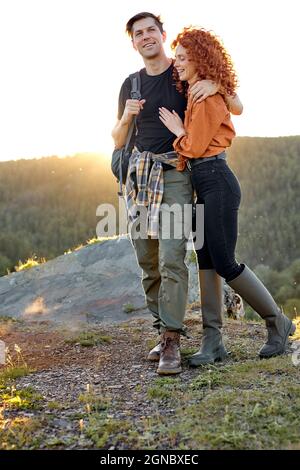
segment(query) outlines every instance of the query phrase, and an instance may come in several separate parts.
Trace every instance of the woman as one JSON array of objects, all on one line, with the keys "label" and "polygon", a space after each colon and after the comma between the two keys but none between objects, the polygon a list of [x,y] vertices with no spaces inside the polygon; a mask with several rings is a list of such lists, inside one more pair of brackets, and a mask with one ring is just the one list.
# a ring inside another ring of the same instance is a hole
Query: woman
[{"label": "woman", "polygon": [[220,295],[212,300],[208,283],[201,286],[201,297],[203,320],[203,341],[201,350],[188,360],[194,366],[224,359],[227,353],[222,341],[221,331],[222,323],[222,294],[221,277],[265,320],[269,338],[259,353],[261,359],[281,354],[286,350],[289,335],[294,334],[295,326],[280,310],[269,292],[252,271],[244,264],[239,264],[235,259],[238,225],[238,212],[241,196],[240,187],[237,179],[227,164],[225,150],[230,146],[235,134],[233,125],[223,97],[220,93],[209,97],[201,103],[194,102],[189,95],[189,88],[197,81],[205,77],[219,83],[222,93],[234,96],[237,84],[237,80],[231,59],[219,39],[210,32],[200,29],[185,28],[172,44],[172,50],[176,49],[175,73],[177,86],[180,91],[187,93],[188,101],[184,124],[177,114],[164,108],[159,108],[160,118],[167,128],[177,136],[174,142],[174,148],[180,156],[180,162],[177,169],[182,172],[187,166],[191,172],[192,181],[197,195],[197,202],[204,204],[204,246],[197,251],[200,279],[200,284],[204,272],[211,272],[211,282],[218,283]]}]

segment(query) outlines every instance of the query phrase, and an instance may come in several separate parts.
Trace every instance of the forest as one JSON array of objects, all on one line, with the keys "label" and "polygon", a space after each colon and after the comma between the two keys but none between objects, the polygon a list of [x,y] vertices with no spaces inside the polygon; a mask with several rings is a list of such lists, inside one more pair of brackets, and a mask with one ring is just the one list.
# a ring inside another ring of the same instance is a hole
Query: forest
[{"label": "forest", "polygon": [[[99,219],[96,215],[96,208],[103,203],[118,204],[118,186],[111,172],[109,157],[88,153],[62,158],[54,156],[28,160],[24,159],[0,163],[0,275],[4,275],[15,270],[19,263],[31,258],[50,260],[96,236],[96,226]],[[299,166],[300,150],[300,136],[270,138],[246,137],[236,138],[229,152],[228,163],[239,178],[242,190],[242,201],[239,219],[239,238],[237,250],[237,260],[246,263],[260,274],[278,301],[285,305],[289,303],[300,311],[300,263],[299,220],[300,200],[299,196],[300,178]]]}]

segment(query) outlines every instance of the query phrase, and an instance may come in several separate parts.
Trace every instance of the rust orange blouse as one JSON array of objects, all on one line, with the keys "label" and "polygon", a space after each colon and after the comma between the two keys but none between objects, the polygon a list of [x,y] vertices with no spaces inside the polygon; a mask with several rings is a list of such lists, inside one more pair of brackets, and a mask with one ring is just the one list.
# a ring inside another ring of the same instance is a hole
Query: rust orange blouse
[{"label": "rust orange blouse", "polygon": [[188,98],[187,109],[185,113],[184,125],[186,134],[176,138],[173,144],[175,150],[179,155],[179,162],[177,169],[182,172],[185,168],[187,159],[192,158],[202,158],[216,155],[220,153],[230,146],[235,134],[234,126],[231,121],[230,113],[222,96],[219,93],[209,97],[200,103],[191,103],[190,95]]}]

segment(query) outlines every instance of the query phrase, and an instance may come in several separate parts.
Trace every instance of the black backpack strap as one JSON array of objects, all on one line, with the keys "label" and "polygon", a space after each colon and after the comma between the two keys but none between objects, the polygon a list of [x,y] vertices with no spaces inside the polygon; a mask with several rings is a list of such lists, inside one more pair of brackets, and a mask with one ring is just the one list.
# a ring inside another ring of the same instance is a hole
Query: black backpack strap
[{"label": "black backpack strap", "polygon": [[137,72],[133,74],[132,73],[129,77],[131,82],[131,99],[136,99],[140,100],[141,98],[141,81],[140,74],[141,73]]},{"label": "black backpack strap", "polygon": [[[141,98],[141,81],[140,72],[134,72],[136,73],[130,75],[129,77],[131,82],[131,99],[135,99],[140,100]],[[137,118],[135,115],[134,122],[134,127],[135,133],[136,135],[138,131],[137,126]]]},{"label": "black backpack strap", "polygon": [[[137,72],[129,76],[131,84],[131,99],[135,99],[140,100],[141,98],[141,81],[140,74],[141,73]],[[124,151],[126,152],[130,142],[134,129],[135,126],[136,128],[136,117],[135,117],[131,124],[130,128],[129,128],[125,145],[125,149]]]},{"label": "black backpack strap", "polygon": [[132,137],[135,125],[135,121],[133,120],[128,131],[128,132],[125,145],[121,159],[119,167],[119,190],[118,194],[121,195],[122,195],[122,191],[123,171],[123,156],[125,155],[129,145],[131,138]]},{"label": "black backpack strap", "polygon": [[[136,72],[134,73],[129,76],[131,84],[131,99],[136,99],[140,100],[141,98],[141,83],[140,72]],[[125,154],[129,146],[134,130],[137,131],[136,118],[137,117],[135,117],[130,126],[127,136],[125,146],[123,153],[123,155]],[[119,194],[121,193],[122,195],[122,183],[123,179],[122,174],[122,161],[121,159],[119,170],[119,177],[120,189]]]}]

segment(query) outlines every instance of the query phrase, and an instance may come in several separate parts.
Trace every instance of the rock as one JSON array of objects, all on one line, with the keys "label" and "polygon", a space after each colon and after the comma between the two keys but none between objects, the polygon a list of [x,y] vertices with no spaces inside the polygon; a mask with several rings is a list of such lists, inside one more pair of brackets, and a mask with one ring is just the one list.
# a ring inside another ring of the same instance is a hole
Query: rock
[{"label": "rock", "polygon": [[[115,239],[108,239],[101,243],[91,244],[71,253],[60,256],[36,267],[4,276],[0,278],[0,314],[31,321],[51,321],[63,323],[75,329],[87,323],[109,323],[125,321],[135,317],[149,317],[150,314],[146,308],[141,282],[141,271],[137,264],[135,254],[130,241],[126,236]],[[198,285],[196,264],[186,261],[189,266],[190,278],[189,303],[198,300]],[[124,313],[124,305],[130,306],[130,310]]]}]

